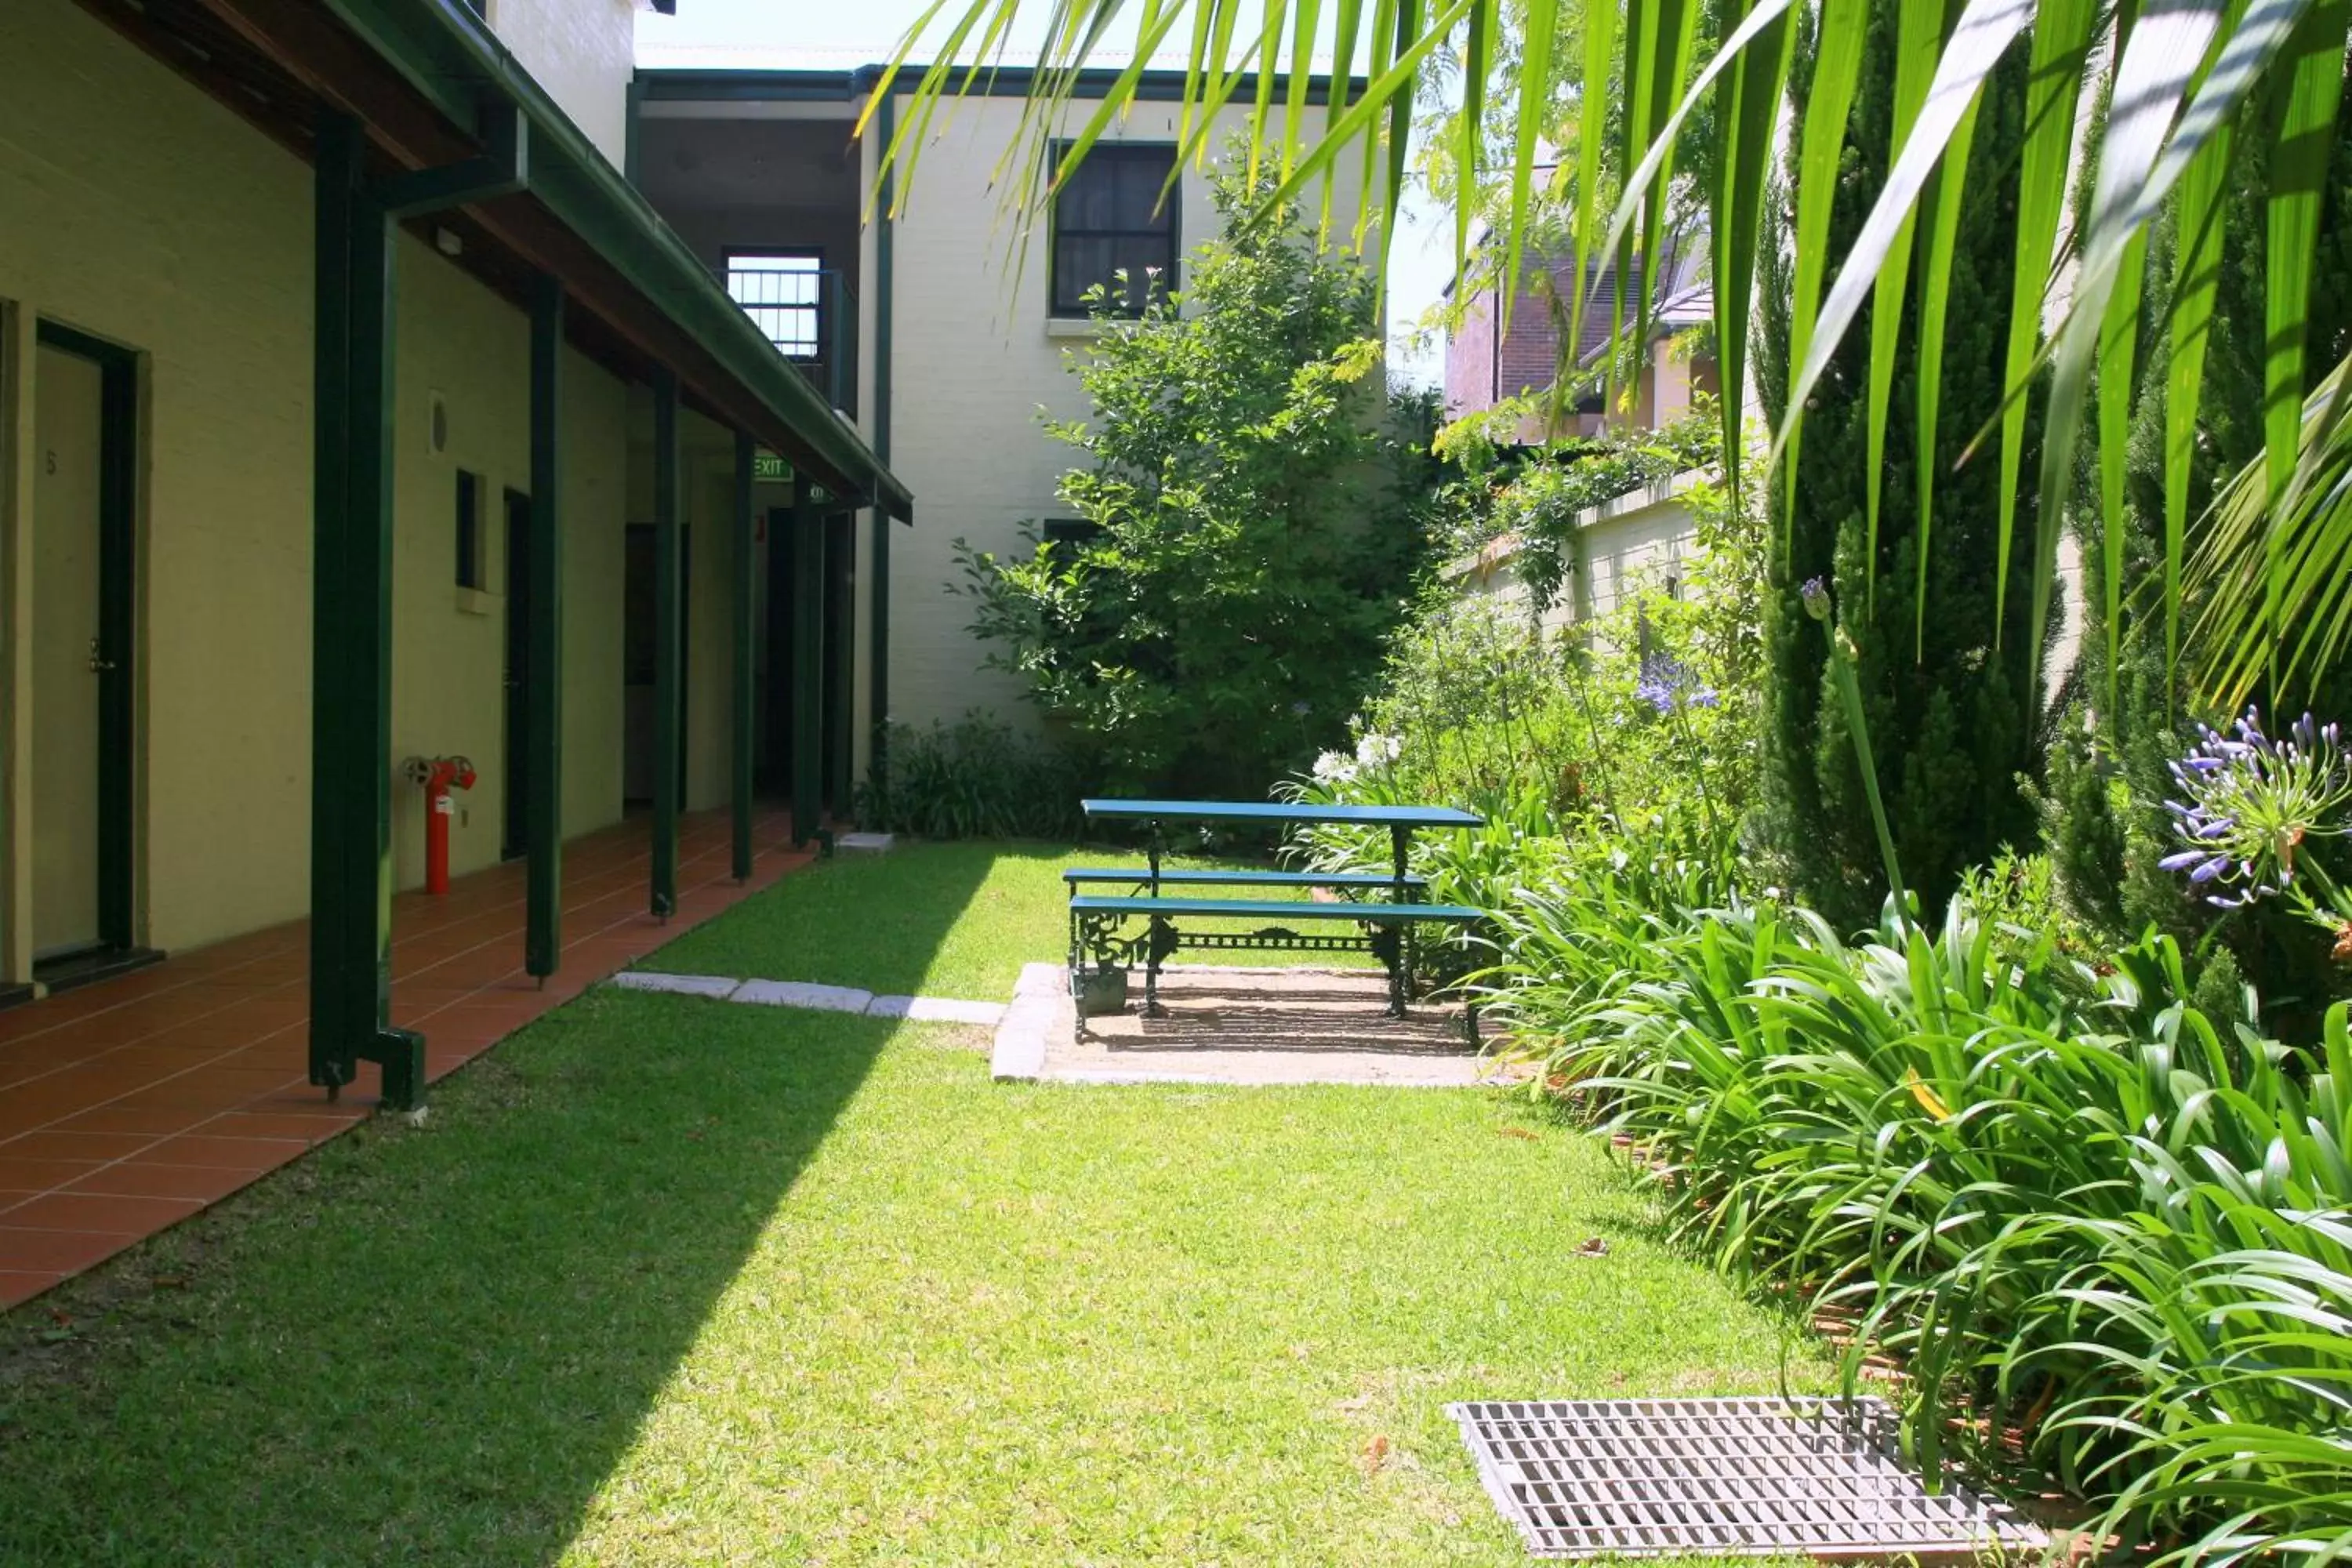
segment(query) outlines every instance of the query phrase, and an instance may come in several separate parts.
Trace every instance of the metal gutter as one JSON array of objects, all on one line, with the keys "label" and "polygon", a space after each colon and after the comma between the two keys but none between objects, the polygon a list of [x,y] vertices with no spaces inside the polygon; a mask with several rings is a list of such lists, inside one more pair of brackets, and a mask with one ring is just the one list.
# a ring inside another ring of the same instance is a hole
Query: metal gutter
[{"label": "metal gutter", "polygon": [[[847,69],[728,68],[640,68],[637,74],[646,101],[853,101],[877,87],[886,67],[873,64]],[[1006,66],[982,71],[963,96],[998,98],[1030,97],[1039,73],[1035,68]],[[1148,69],[1139,75],[1134,94],[1139,101],[1181,101],[1187,73],[1180,69]],[[1076,99],[1101,99],[1125,73],[1118,68],[1097,68],[1080,71],[1071,91]],[[1309,77],[1306,101],[1318,107],[1328,103],[1331,79],[1327,74]],[[902,68],[893,89],[909,90],[921,77],[922,67]],[[1273,90],[1276,102],[1286,101],[1289,78],[1278,75]],[[1360,91],[1368,82],[1359,78],[1351,90]]]},{"label": "metal gutter", "polygon": [[463,0],[319,0],[321,8],[336,17],[459,128],[478,134],[486,96],[511,106],[527,121],[531,145],[529,194],[611,265],[623,279],[695,341],[803,445],[818,482],[911,521],[912,496],[845,419],[778,353],[688,247],[609,163]]}]

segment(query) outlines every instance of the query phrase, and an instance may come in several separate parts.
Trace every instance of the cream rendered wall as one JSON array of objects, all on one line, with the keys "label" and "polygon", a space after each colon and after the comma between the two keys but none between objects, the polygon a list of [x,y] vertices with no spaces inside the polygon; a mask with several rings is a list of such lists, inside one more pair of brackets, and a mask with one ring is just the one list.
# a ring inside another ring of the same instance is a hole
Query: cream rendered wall
[{"label": "cream rendered wall", "polygon": [[[140,937],[152,945],[180,949],[302,915],[308,908],[311,600],[311,184],[308,167],[66,0],[18,0],[0,16],[0,293],[21,321],[50,317],[142,352],[137,838]],[[395,417],[394,750],[467,751],[486,772],[452,847],[460,871],[497,858],[501,742],[502,619],[458,612],[454,590],[454,464],[464,460],[488,479],[492,591],[504,585],[500,487],[528,485],[526,319],[425,246],[404,237],[397,257],[399,399]],[[583,831],[619,816],[619,636],[626,403],[620,383],[575,354],[567,356],[566,831]],[[422,879],[417,792],[395,784],[395,841],[403,886]],[[436,459],[425,450],[425,392],[435,387],[450,398],[452,455]],[[22,409],[0,411],[0,431],[28,425]]]},{"label": "cream rendered wall", "polygon": [[1584,531],[1586,588],[1580,609],[1586,617],[1604,616],[1643,591],[1661,591],[1684,574],[1684,558],[1696,549],[1696,522],[1686,505],[1670,496],[1660,500],[1644,493],[1637,504],[1616,512],[1601,508],[1602,517]]},{"label": "cream rendered wall", "polygon": [[[1604,616],[1643,591],[1662,591],[1688,572],[1685,563],[1696,550],[1696,519],[1679,492],[1697,479],[1696,475],[1685,475],[1627,495],[1580,515],[1580,568],[1538,622],[1546,631],[1559,634],[1582,622]],[[1516,543],[1508,537],[1449,564],[1444,573],[1462,599],[1485,598],[1496,605],[1533,608],[1530,590],[1518,574]]]},{"label": "cream rendered wall", "polygon": [[627,130],[626,88],[634,73],[635,7],[631,0],[490,0],[487,17],[499,38],[616,169],[624,165]]},{"label": "cream rendered wall", "polygon": [[[1050,322],[1047,240],[1041,222],[1014,285],[1000,187],[991,178],[1024,113],[1021,99],[972,99],[959,106],[926,148],[897,226],[893,308],[896,338],[891,466],[917,498],[917,527],[894,534],[891,563],[890,699],[893,718],[919,725],[982,707],[1016,721],[1028,710],[1016,680],[980,667],[986,651],[968,634],[969,605],[943,592],[958,575],[951,544],[961,536],[982,550],[1014,551],[1024,520],[1068,514],[1055,490],[1074,453],[1044,435],[1039,417],[1078,418],[1087,411],[1085,395],[1066,360],[1087,351],[1084,324]],[[1189,167],[1181,181],[1179,238],[1187,254],[1213,232],[1217,223],[1205,176]],[[1108,141],[1174,142],[1179,106],[1142,102],[1106,134]],[[1224,115],[1214,148],[1245,127],[1246,108]],[[1338,210],[1353,214],[1352,185],[1339,192]],[[1092,105],[1077,105],[1071,123],[1082,124]]]}]

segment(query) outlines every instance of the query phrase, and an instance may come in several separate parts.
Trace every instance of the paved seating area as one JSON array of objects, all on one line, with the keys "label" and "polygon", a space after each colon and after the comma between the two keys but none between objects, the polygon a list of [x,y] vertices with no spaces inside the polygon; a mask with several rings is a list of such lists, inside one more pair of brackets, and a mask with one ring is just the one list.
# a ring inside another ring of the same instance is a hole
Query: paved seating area
[{"label": "paved seating area", "polygon": [[[194,1213],[373,1112],[373,1068],[336,1105],[307,1082],[307,923],[296,921],[194,951],[122,977],[0,1013],[0,1309],[15,1304]],[[617,969],[808,861],[788,848],[788,817],[779,810],[758,822],[755,874],[745,887],[729,878],[729,818],[723,811],[688,816],[681,827],[679,913],[665,927],[646,912],[649,845],[638,820],[573,841],[564,851],[563,971],[542,989],[521,971],[525,883],[520,861],[458,879],[446,898],[404,893],[395,901],[393,1021],[427,1035],[429,1077],[437,1079]]]}]

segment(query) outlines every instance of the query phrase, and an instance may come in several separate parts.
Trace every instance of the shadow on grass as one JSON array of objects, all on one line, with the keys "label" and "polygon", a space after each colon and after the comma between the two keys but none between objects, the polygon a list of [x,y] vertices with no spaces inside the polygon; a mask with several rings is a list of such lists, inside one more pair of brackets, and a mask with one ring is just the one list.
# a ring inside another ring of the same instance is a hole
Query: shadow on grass
[{"label": "shadow on grass", "polygon": [[[541,1563],[559,1558],[782,1199],[856,1093],[894,1026],[886,1021],[600,991],[558,1011],[442,1083],[424,1127],[388,1119],[363,1128],[0,1323],[0,1563]],[[944,922],[898,927],[895,942],[937,941]]]},{"label": "shadow on grass", "polygon": [[[859,1088],[891,1028],[887,1022],[599,991],[555,1013],[441,1083],[423,1129],[387,1120],[342,1137],[222,1205],[0,1321],[0,1563],[542,1562],[559,1556],[782,1198]],[[785,906],[772,928],[822,953],[839,937],[919,975],[986,879],[996,847],[976,845],[871,885],[832,866],[786,879],[733,913]]]}]

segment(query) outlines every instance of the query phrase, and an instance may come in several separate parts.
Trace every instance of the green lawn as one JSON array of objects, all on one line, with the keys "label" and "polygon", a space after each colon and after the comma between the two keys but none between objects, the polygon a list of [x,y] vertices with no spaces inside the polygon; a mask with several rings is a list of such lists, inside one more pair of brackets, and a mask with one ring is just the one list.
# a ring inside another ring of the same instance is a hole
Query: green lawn
[{"label": "green lawn", "polygon": [[[1597,1142],[1497,1091],[994,1086],[974,1032],[599,989],[443,1082],[424,1126],[380,1121],[0,1321],[0,1564],[595,1563],[1495,1564],[1521,1562],[1441,1409],[1449,1399],[1772,1391],[1791,1345],[1782,1324],[1654,1237],[1650,1212]],[[795,877],[757,900],[759,919],[681,942],[746,953],[797,931],[812,977],[982,994],[1057,928],[1059,856],[954,847]],[[936,922],[888,913],[874,893],[892,881]],[[964,876],[956,897],[925,896],[923,865]],[[1801,1385],[1823,1374],[1801,1347],[1789,1369]]]},{"label": "green lawn", "polygon": [[[1043,845],[958,842],[911,844],[881,855],[845,854],[811,867],[662,948],[637,966],[665,972],[814,982],[860,987],[881,994],[1008,1000],[1024,963],[1063,960],[1067,948],[1066,867],[1139,865],[1142,857],[1133,849],[1098,846],[1075,850]],[[1252,964],[1293,962],[1322,964],[1370,963],[1358,955],[1241,952],[1234,960]],[[1231,866],[1236,862],[1171,857],[1169,867]],[[1190,922],[1203,931],[1244,929],[1238,922]],[[1245,889],[1217,889],[1216,897],[1256,896]],[[1278,889],[1269,897],[1299,898],[1295,889]]]},{"label": "green lawn", "polygon": [[0,1561],[12,1564],[496,1563],[1506,1563],[1517,1560],[1439,1407],[1460,1397],[1770,1390],[1782,1347],[1777,1324],[1646,1235],[1645,1212],[1594,1142],[1486,1091],[993,1087],[968,1038],[918,1026],[602,991],[544,1021],[442,1086],[425,1128],[376,1124],[8,1321],[0,1378]]}]

